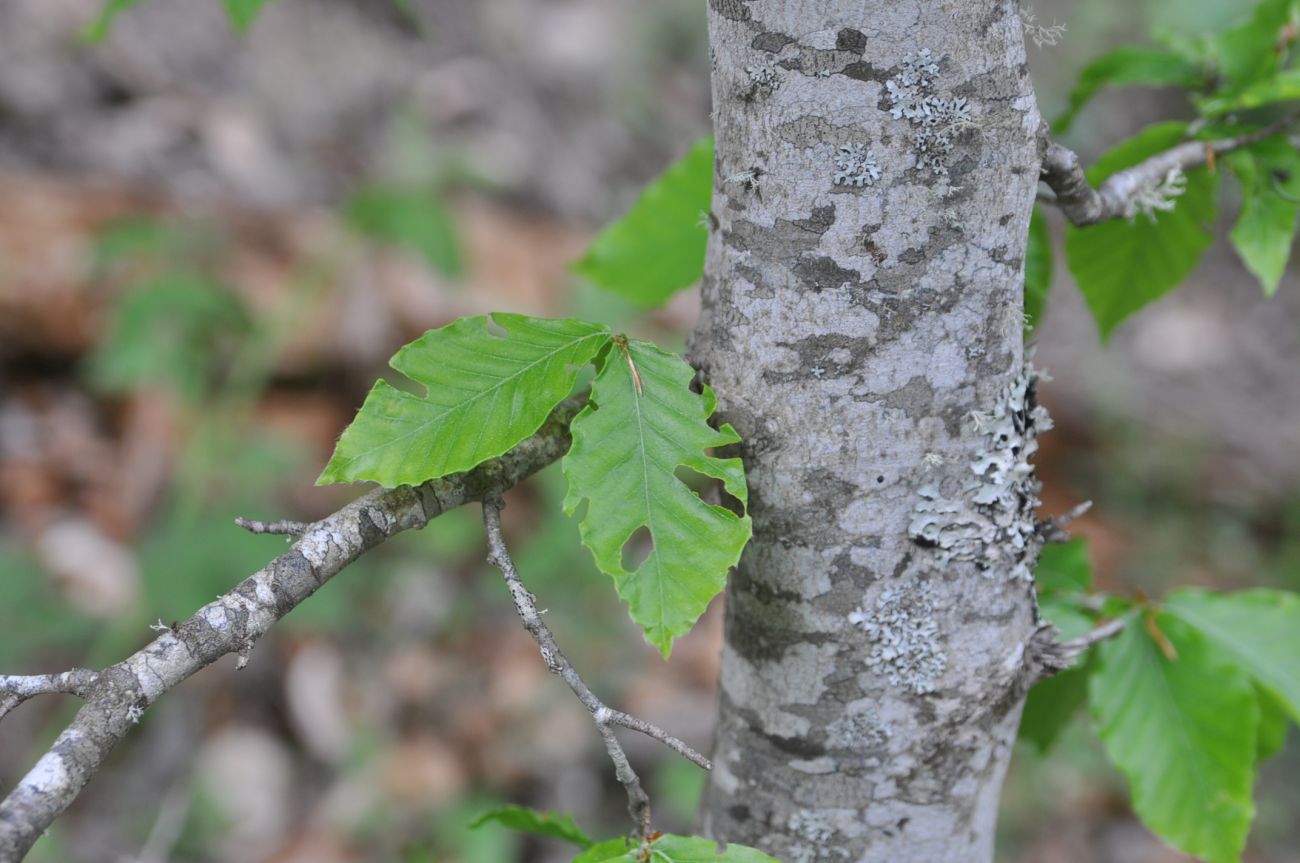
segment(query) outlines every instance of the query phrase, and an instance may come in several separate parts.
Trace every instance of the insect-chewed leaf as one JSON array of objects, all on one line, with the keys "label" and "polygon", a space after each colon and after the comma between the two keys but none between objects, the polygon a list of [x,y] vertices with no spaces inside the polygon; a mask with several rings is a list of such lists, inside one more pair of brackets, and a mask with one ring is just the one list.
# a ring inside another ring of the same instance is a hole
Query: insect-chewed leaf
[{"label": "insect-chewed leaf", "polygon": [[469,469],[502,454],[539,429],[553,408],[572,391],[579,367],[588,363],[611,338],[605,326],[576,320],[548,320],[513,314],[494,314],[493,319],[505,332],[503,337],[492,334],[486,316],[466,318],[427,333],[400,349],[390,362],[394,369],[428,388],[424,396],[407,393],[381,380],[374,385],[353,423],[345,430],[318,483],[372,480],[388,487],[417,483]]},{"label": "insect-chewed leaf", "polygon": [[[610,575],[635,621],[643,627],[647,640],[667,656],[674,638],[687,632],[714,596],[721,591],[729,568],[736,563],[751,534],[750,518],[704,502],[674,474],[680,466],[722,481],[728,493],[747,505],[747,490],[741,460],[708,455],[708,449],[738,442],[739,437],[729,424],[715,430],[707,422],[716,402],[707,386],[702,396],[689,389],[694,370],[681,359],[644,342],[629,341],[625,350],[610,350],[593,385],[591,402],[572,422],[573,445],[563,464],[569,487],[564,507],[571,515],[585,499],[590,505],[580,525],[581,536],[601,570]],[[648,529],[654,549],[634,572],[623,567],[623,546],[641,527]]]}]

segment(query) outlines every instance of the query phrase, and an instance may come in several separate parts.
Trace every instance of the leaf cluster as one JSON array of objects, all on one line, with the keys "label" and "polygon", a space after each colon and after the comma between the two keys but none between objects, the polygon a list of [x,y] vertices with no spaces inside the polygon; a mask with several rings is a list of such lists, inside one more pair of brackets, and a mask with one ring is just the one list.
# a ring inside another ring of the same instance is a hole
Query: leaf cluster
[{"label": "leaf cluster", "polygon": [[1190,588],[1173,591],[1163,602],[1135,601],[1091,592],[1091,568],[1082,541],[1046,549],[1036,574],[1042,614],[1068,638],[1087,632],[1100,616],[1124,618],[1126,626],[1118,637],[1093,649],[1077,666],[1039,684],[1030,692],[1019,736],[1041,753],[1047,751],[1061,730],[1086,703],[1109,758],[1129,780],[1135,811],[1149,828],[1177,848],[1212,863],[1234,863],[1239,860],[1254,813],[1252,789],[1259,764],[1281,750],[1288,724],[1300,719],[1300,595],[1264,589],[1225,594]]},{"label": "leaf cluster", "polygon": [[[512,314],[465,318],[428,333],[399,350],[390,363],[407,380],[397,387],[381,379],[373,387],[321,475],[320,482],[374,481],[388,487],[412,485],[467,470],[501,455],[538,430],[555,407],[574,391],[581,368],[594,363],[597,369],[588,402],[571,424],[573,444],[563,463],[569,486],[565,510],[580,515],[580,533],[600,569],[609,575],[647,639],[667,657],[674,639],[687,632],[720,590],[751,534],[744,474],[740,459],[712,456],[711,450],[740,442],[731,426],[709,424],[717,402],[710,389],[692,390],[695,371],[681,359],[650,344],[613,334],[603,325],[575,320],[549,320]],[[720,480],[741,511],[704,502],[686,481],[693,475]],[[625,566],[625,548],[644,529],[654,547],[638,567]]]}]

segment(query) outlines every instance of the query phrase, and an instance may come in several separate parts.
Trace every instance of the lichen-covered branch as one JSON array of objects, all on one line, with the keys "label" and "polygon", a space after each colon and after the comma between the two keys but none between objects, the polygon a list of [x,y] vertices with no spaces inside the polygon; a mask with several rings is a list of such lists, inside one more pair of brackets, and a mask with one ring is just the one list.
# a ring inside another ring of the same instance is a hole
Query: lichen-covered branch
[{"label": "lichen-covered branch", "polygon": [[413,487],[373,490],[324,519],[306,526],[297,541],[280,556],[128,658],[97,673],[79,670],[40,678],[0,678],[0,715],[28,697],[46,692],[72,692],[87,702],[39,761],[0,804],[0,863],[21,861],[36,840],[71,803],[108,758],[109,753],[158,698],[197,671],[228,654],[246,655],[251,646],[284,616],[362,554],[400,531],[424,526],[431,519],[464,503],[493,497],[562,456],[570,444],[568,424],[586,399],[576,396],[560,405],[538,432],[506,454],[469,471]]},{"label": "lichen-covered branch", "polygon": [[483,515],[489,547],[489,562],[501,571],[523,625],[537,643],[544,663],[551,672],[562,678],[582,704],[590,712],[614,765],[619,782],[624,786],[629,800],[629,811],[640,837],[646,836],[650,828],[651,813],[649,800],[621,745],[613,733],[611,726],[617,725],[641,732],[661,742],[705,770],[712,769],[709,760],[681,741],[656,726],[606,706],[592,691],[560,650],[551,632],[542,619],[532,594],[523,584],[504,540],[500,520],[501,500],[490,498],[483,501]]},{"label": "lichen-covered branch", "polygon": [[0,675],[0,719],[17,706],[35,696],[47,694],[69,694],[85,698],[88,694],[98,678],[97,672],[78,668],[60,673],[28,676],[8,676]]},{"label": "lichen-covered branch", "polygon": [[1216,157],[1267,138],[1295,123],[1300,117],[1292,115],[1256,132],[1212,141],[1188,141],[1151,157],[1135,166],[1115,173],[1095,188],[1089,182],[1077,154],[1048,138],[1045,125],[1039,132],[1042,151],[1041,179],[1052,191],[1052,195],[1039,198],[1059,208],[1072,224],[1081,227],[1117,218],[1132,218],[1143,206],[1144,201],[1155,202],[1163,189],[1175,190],[1177,178],[1182,172],[1207,164],[1212,165]]}]

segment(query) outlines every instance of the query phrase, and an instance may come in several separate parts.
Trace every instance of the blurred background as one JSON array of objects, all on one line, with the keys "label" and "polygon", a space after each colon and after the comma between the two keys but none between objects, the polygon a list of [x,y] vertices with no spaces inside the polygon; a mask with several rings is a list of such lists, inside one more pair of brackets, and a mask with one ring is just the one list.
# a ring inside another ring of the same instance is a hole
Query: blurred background
[{"label": "blurred background", "polygon": [[[0,671],[23,674],[109,664],[149,641],[151,624],[182,619],[284,550],[284,539],[244,534],[232,517],[316,519],[358,492],[312,485],[336,438],[397,346],[458,316],[494,310],[591,317],[680,348],[699,302],[691,291],[649,317],[580,283],[567,270],[599,226],[629,206],[639,188],[709,129],[704,0],[272,0],[245,37],[233,33],[218,0],[145,0],[119,17],[100,43],[85,41],[104,0],[6,0],[0,7]],[[43,863],[334,861],[477,863],[569,860],[560,847],[467,823],[494,804],[512,802],[571,812],[591,834],[612,835],[625,829],[624,801],[586,713],[543,667],[486,555],[476,507],[383,545],[290,615],[235,674],[231,658],[195,676],[158,704],[29,859]],[[1300,587],[1300,298],[1295,267],[1271,302],[1219,242],[1185,287],[1136,316],[1104,347],[1067,273],[1060,272],[1038,335],[1038,363],[1055,375],[1042,394],[1058,421],[1039,458],[1048,514],[1096,501],[1077,531],[1088,539],[1101,588],[1158,595],[1174,584]],[[642,640],[559,509],[562,480],[554,467],[511,495],[505,515],[521,569],[570,658],[605,699],[708,748],[721,633],[718,604],[665,663]],[[1030,863],[1163,863],[1187,859],[1164,848],[1128,812],[1125,789],[1080,717],[1048,757],[1018,750],[1004,801],[1000,859]],[[1063,44],[1029,51],[1044,114],[1057,114],[1078,70],[1095,54],[1159,30],[1196,35],[1246,11],[1222,0],[1033,0],[1040,22],[1069,24]],[[1300,745],[1264,766],[1249,861],[1300,861]],[[1187,116],[1176,93],[1132,89],[1098,98],[1068,139],[1088,160],[1154,119]],[[631,735],[625,741],[656,799],[658,827],[687,830],[703,778],[694,767]],[[8,790],[53,738],[77,705],[43,697],[0,723],[0,789]]]}]

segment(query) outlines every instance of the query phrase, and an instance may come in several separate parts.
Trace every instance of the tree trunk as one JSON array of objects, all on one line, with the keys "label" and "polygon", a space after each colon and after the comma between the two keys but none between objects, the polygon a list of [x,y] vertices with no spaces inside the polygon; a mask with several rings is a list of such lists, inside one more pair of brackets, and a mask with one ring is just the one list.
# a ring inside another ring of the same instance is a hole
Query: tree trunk
[{"label": "tree trunk", "polygon": [[692,339],[691,357],[720,396],[721,412],[742,434],[755,534],[728,589],[719,723],[712,771],[700,818],[708,836],[755,845],[785,861],[990,861],[997,808],[1025,691],[1024,658],[1037,622],[1030,573],[1036,552],[1034,478],[1025,461],[1044,420],[1023,358],[1022,274],[1028,224],[1038,181],[1037,110],[1030,82],[1016,0],[709,0],[716,143],[715,185],[702,317]]}]

